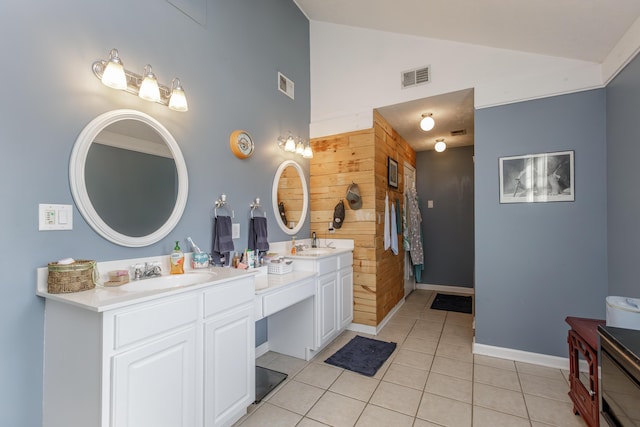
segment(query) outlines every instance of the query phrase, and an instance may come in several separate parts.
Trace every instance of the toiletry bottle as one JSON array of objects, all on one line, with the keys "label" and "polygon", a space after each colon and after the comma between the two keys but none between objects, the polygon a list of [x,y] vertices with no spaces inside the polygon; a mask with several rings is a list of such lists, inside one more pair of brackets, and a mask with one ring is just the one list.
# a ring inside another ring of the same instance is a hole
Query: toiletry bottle
[{"label": "toiletry bottle", "polygon": [[313,248],[317,248],[317,241],[316,232],[313,232],[312,234],[312,238],[311,247]]},{"label": "toiletry bottle", "polygon": [[181,250],[179,246],[179,241],[177,241],[173,251],[170,256],[170,274],[184,274],[184,258],[185,260],[184,254]]},{"label": "toiletry bottle", "polygon": [[296,255],[297,250],[296,245],[296,237],[294,236],[292,236],[291,243],[291,249],[290,251],[291,255]]}]

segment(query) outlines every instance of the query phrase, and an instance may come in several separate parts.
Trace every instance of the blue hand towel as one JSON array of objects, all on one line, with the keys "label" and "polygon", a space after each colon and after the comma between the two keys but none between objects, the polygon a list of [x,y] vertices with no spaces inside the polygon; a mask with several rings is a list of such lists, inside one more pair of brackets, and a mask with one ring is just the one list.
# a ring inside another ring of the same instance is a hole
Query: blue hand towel
[{"label": "blue hand towel", "polygon": [[214,264],[221,264],[221,256],[225,255],[225,264],[229,266],[230,256],[230,252],[234,250],[234,246],[232,238],[232,227],[231,218],[227,216],[218,216],[214,218],[212,242],[212,256]]},{"label": "blue hand towel", "polygon": [[249,235],[248,248],[251,250],[258,250],[264,252],[268,251],[269,247],[267,231],[267,221],[265,217],[255,217],[250,220],[249,229]]}]

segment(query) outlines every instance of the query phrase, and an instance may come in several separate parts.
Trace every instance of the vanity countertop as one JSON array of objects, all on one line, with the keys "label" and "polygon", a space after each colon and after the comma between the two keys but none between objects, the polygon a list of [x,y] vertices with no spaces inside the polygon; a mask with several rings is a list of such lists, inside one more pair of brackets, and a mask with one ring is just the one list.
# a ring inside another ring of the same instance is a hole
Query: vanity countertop
[{"label": "vanity countertop", "polygon": [[[116,287],[107,287],[97,286],[93,289],[78,292],[51,294],[47,290],[48,267],[37,269],[37,287],[36,294],[45,298],[73,305],[89,310],[99,312],[120,308],[130,305],[174,295],[224,283],[245,277],[253,279],[255,272],[221,267],[211,267],[197,271],[211,272],[214,276],[213,280],[202,283],[161,289],[141,290],[136,290],[135,285],[139,282],[142,286],[147,279],[139,281],[131,281],[127,285]],[[101,263],[98,263],[99,271],[107,271],[101,267]]]}]

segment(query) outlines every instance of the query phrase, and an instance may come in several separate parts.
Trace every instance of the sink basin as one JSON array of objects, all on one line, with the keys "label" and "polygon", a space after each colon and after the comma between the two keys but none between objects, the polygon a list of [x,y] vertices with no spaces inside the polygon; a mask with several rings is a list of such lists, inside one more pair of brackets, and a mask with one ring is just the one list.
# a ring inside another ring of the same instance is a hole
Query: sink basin
[{"label": "sink basin", "polygon": [[144,291],[176,288],[206,283],[216,279],[217,273],[210,271],[201,271],[196,272],[188,272],[184,274],[174,275],[168,275],[132,281],[124,285],[118,287],[117,289],[128,291]]},{"label": "sink basin", "polygon": [[309,248],[297,252],[296,255],[299,256],[321,256],[331,254],[336,250],[333,248]]}]

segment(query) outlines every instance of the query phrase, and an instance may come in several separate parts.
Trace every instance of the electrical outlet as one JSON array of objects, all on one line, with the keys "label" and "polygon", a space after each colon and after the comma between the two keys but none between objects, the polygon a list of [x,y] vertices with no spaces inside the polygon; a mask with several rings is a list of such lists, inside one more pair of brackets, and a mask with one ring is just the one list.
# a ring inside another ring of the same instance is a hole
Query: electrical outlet
[{"label": "electrical outlet", "polygon": [[240,238],[240,224],[238,223],[233,223],[232,226],[232,239],[236,239]]}]

